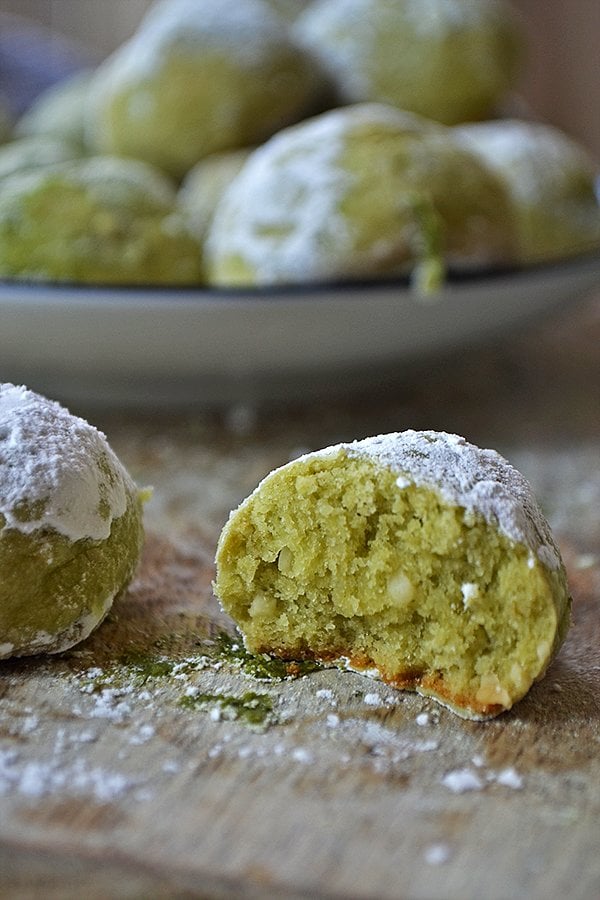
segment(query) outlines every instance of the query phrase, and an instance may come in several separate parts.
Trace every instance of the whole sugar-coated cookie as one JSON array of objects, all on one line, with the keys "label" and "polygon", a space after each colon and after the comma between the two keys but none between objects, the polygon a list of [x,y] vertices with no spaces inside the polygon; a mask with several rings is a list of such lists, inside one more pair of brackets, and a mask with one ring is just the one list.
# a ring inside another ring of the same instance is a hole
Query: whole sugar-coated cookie
[{"label": "whole sugar-coated cookie", "polygon": [[509,202],[503,184],[480,160],[453,140],[451,129],[384,104],[359,104],[329,111],[281,131],[251,154],[218,203],[205,247],[207,279],[219,285],[271,284],[381,277],[411,272],[425,282],[445,264],[458,267],[477,267],[504,263],[512,258],[513,232]]},{"label": "whole sugar-coated cookie", "polygon": [[315,62],[292,41],[285,22],[264,0],[165,0],[152,8],[133,38],[101,65],[93,81],[87,120],[87,138],[97,152],[123,154],[148,161],[180,178],[199,160],[210,153],[257,143],[306,113],[322,86]]},{"label": "whole sugar-coated cookie", "polygon": [[199,283],[202,272],[202,251],[199,241],[193,237],[183,216],[177,208],[175,188],[167,177],[153,167],[140,161],[106,157],[91,157],[52,166],[42,166],[4,178],[0,195],[0,277],[50,281],[116,284],[178,285]]},{"label": "whole sugar-coated cookie", "polygon": [[377,676],[386,682],[434,698],[465,718],[486,719],[512,707],[542,675],[564,639],[569,623],[570,598],[560,554],[526,479],[495,451],[479,449],[458,436],[444,433],[406,431],[338,445],[304,456],[272,472],[229,518],[218,543],[215,590],[226,612],[237,622],[249,649],[291,659],[309,658],[340,663]]},{"label": "whole sugar-coated cookie", "polygon": [[308,6],[295,24],[295,35],[319,60],[337,88],[341,101],[348,103],[375,101],[388,103],[448,124],[484,118],[489,115],[514,81],[520,57],[520,31],[510,6],[502,0],[317,0]]},{"label": "whole sugar-coated cookie", "polygon": [[558,259],[600,247],[600,203],[597,188],[599,165],[583,146],[559,129],[544,123],[514,119],[501,119],[487,122],[467,124],[454,129],[455,136],[503,180],[513,203],[518,239],[518,253],[520,261],[526,264]]},{"label": "whole sugar-coated cookie", "polygon": [[100,432],[56,403],[22,387],[0,383],[0,658],[59,652],[86,638],[105,616],[115,598],[129,583],[138,562],[143,538],[140,492]]}]

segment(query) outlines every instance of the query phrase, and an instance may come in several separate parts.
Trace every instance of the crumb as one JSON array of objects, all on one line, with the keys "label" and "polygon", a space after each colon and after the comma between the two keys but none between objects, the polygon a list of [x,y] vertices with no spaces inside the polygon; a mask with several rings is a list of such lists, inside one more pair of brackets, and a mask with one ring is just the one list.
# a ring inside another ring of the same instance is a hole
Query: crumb
[{"label": "crumb", "polygon": [[437,844],[433,844],[426,848],[423,855],[424,861],[429,865],[442,865],[447,862],[451,857],[451,852],[448,844],[438,843]]},{"label": "crumb", "polygon": [[477,774],[470,770],[466,769],[455,770],[447,773],[442,779],[442,784],[455,793],[463,793],[468,791],[479,790],[483,787],[483,783]]}]

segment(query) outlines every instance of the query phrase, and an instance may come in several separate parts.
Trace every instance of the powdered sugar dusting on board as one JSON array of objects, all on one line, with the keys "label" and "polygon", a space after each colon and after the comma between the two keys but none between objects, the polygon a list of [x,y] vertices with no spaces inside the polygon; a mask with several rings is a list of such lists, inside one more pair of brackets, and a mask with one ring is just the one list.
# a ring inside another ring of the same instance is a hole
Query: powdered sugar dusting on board
[{"label": "powdered sugar dusting on board", "polygon": [[104,436],[84,420],[74,416],[58,404],[26,389],[4,383],[0,388],[0,513],[5,519],[4,527],[27,533],[43,528],[52,529],[73,541],[87,538],[97,540],[109,538],[112,521],[126,512],[128,496],[135,490],[134,484],[108,445]]}]

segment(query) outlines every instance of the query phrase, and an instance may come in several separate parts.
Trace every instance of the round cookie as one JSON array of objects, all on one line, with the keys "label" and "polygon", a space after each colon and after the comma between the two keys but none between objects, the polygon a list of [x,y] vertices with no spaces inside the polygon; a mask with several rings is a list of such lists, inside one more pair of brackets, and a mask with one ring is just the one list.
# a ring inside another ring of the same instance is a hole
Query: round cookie
[{"label": "round cookie", "polygon": [[145,159],[177,177],[183,176],[197,161],[211,153],[257,143],[306,112],[321,84],[314,62],[292,42],[285,22],[262,0],[164,0],[153,8],[134,37],[101,66],[94,80],[88,119],[88,138],[97,151]]},{"label": "round cookie", "polygon": [[41,135],[48,135],[67,142],[83,151],[85,143],[84,130],[85,111],[88,99],[89,87],[93,75],[92,71],[86,70],[77,73],[52,86],[39,95],[18,121],[15,127],[15,134],[19,137],[29,137]]},{"label": "round cookie", "polygon": [[447,124],[487,117],[512,84],[518,67],[520,34],[510,8],[503,0],[316,0],[297,21],[294,32],[299,41],[312,51],[336,85],[342,102],[380,101],[418,113]]},{"label": "round cookie", "polygon": [[339,445],[308,454],[270,473],[230,517],[218,542],[215,590],[225,611],[238,623],[248,649],[290,659],[309,658],[334,662],[377,676],[389,684],[433,697],[465,718],[486,719],[512,707],[543,674],[564,639],[569,623],[570,599],[559,552],[525,478],[494,451],[480,449],[457,436],[444,433],[407,431]]},{"label": "round cookie", "polygon": [[504,181],[514,205],[519,246],[519,259],[525,263],[535,263],[569,256],[600,246],[600,207],[597,190],[600,167],[581,145],[556,128],[542,123],[520,120],[499,120],[462,126],[454,130],[457,137]]},{"label": "round cookie", "polygon": [[0,146],[0,180],[19,172],[37,168],[44,167],[75,159],[81,154],[73,145],[54,137],[41,135],[14,140]]},{"label": "round cookie", "polygon": [[417,283],[426,289],[438,283],[445,263],[455,267],[489,266],[511,259],[513,235],[509,202],[502,184],[476,157],[453,141],[451,130],[414,115],[381,104],[360,104],[331,111],[284,130],[253,152],[219,203],[206,241],[205,254],[208,280],[219,285],[267,284],[326,281],[395,275],[411,271]]},{"label": "round cookie", "polygon": [[244,148],[210,155],[199,162],[189,171],[183,180],[178,193],[179,204],[186,214],[195,234],[203,238],[206,234],[218,203],[231,182],[242,168],[252,150]]},{"label": "round cookie", "polygon": [[105,616],[115,597],[126,587],[132,577],[140,555],[143,538],[140,492],[109,446],[103,434],[59,405],[22,387],[0,383],[0,658],[61,652],[87,637]]},{"label": "round cookie", "polygon": [[201,246],[191,235],[182,214],[177,211],[175,189],[166,177],[145,163],[106,157],[93,157],[16,174],[3,180],[0,196],[0,276],[7,278],[89,283],[162,285],[193,284],[201,280]]}]

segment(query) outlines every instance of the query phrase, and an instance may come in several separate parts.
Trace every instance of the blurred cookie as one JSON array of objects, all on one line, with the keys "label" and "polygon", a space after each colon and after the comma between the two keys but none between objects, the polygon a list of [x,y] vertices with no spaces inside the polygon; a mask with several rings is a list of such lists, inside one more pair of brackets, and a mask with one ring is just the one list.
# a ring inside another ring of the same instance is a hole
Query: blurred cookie
[{"label": "blurred cookie", "polygon": [[93,157],[15,174],[3,180],[0,195],[0,277],[32,280],[125,284],[192,284],[201,280],[201,247],[189,232],[182,216],[176,209],[176,192],[167,178],[144,162],[106,157]]},{"label": "blurred cookie", "polygon": [[565,257],[600,247],[600,206],[598,198],[600,167],[581,145],[556,128],[542,123],[512,119],[466,125],[454,130],[457,137],[502,178],[513,201],[518,232],[520,260],[525,263],[536,263]]},{"label": "blurred cookie", "polygon": [[32,137],[17,139],[0,146],[0,180],[17,173],[75,159],[80,155],[78,149],[72,144],[51,136],[40,135]]},{"label": "blurred cookie", "polygon": [[292,41],[286,24],[264,0],[165,0],[152,9],[134,36],[101,66],[93,82],[88,119],[88,140],[98,152],[130,156],[146,160],[180,178],[199,160],[213,152],[259,143],[281,127],[301,117],[308,110],[321,83],[315,65]]},{"label": "blurred cookie", "polygon": [[205,245],[208,280],[223,285],[294,283],[380,277],[412,272],[421,286],[438,280],[444,264],[471,267],[492,265],[511,258],[513,237],[509,204],[502,183],[472,154],[453,141],[450,130],[428,120],[380,104],[361,104],[334,110],[284,130],[253,152],[220,201]]},{"label": "blurred cookie", "polygon": [[101,433],[59,405],[23,387],[0,384],[0,658],[60,652],[83,640],[102,621],[113,601],[131,580],[140,555],[143,539],[141,494]]},{"label": "blurred cookie", "polygon": [[215,210],[224,192],[242,168],[252,149],[239,149],[210,155],[199,162],[187,174],[182,182],[178,195],[180,205],[185,211],[195,234],[203,237],[206,233],[214,215]]},{"label": "blurred cookie", "polygon": [[335,83],[341,102],[379,101],[412,111],[447,124],[486,117],[513,84],[520,55],[520,33],[510,7],[502,0],[315,0],[297,20],[294,32],[301,43],[311,50]]}]

